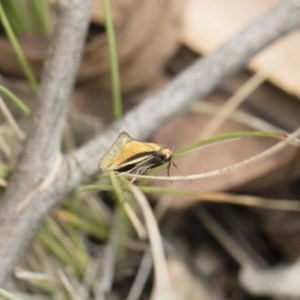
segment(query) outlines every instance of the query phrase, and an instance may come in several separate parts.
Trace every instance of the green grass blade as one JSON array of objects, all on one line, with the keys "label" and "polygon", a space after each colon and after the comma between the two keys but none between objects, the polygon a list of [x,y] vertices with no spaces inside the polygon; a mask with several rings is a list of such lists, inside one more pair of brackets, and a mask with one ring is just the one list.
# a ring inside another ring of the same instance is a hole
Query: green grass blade
[{"label": "green grass blade", "polygon": [[31,0],[32,16],[34,20],[34,25],[35,31],[42,35],[49,35],[52,29],[51,17],[49,9],[49,7],[46,1],[42,0]]},{"label": "green grass blade", "polygon": [[2,299],[11,300],[21,300],[23,299],[10,293],[5,290],[0,288],[0,296],[4,298]]},{"label": "green grass blade", "polygon": [[0,17],[5,31],[17,57],[20,64],[26,76],[29,83],[34,91],[37,92],[38,88],[38,83],[32,70],[22,50],[12,29],[6,15],[2,6],[1,1],[0,4]]},{"label": "green grass blade", "polygon": [[[81,277],[84,273],[85,267],[82,263],[82,261],[76,258],[77,253],[77,249],[71,245],[65,236],[61,233],[61,229],[59,228],[59,232],[60,236],[55,232],[48,226],[49,224],[44,223],[37,233],[36,236],[37,241],[46,249],[47,249],[61,261],[65,264],[69,266],[74,271],[77,276]],[[87,260],[84,264],[87,265]],[[51,221],[52,223],[55,221]]]},{"label": "green grass blade", "polygon": [[2,0],[1,2],[4,10],[13,30],[18,34],[23,34],[29,31],[29,29],[28,22],[26,22],[26,18],[24,12],[24,2],[23,0],[21,4],[19,0]]},{"label": "green grass blade", "polygon": [[108,192],[114,191],[114,189],[112,185],[101,185],[95,184],[91,184],[89,185],[84,185],[80,187],[76,190],[78,193],[88,191],[110,191]]},{"label": "green grass blade", "polygon": [[1,162],[0,163],[0,177],[5,178],[6,178],[11,174],[12,170],[5,164]]},{"label": "green grass blade", "polygon": [[247,137],[267,137],[271,138],[280,139],[283,137],[283,133],[269,132],[253,131],[255,132],[233,132],[214,136],[210,138],[198,141],[180,149],[175,155],[176,156],[182,155],[183,154],[187,152],[206,145],[223,141],[242,138]]},{"label": "green grass blade", "polygon": [[29,107],[19,98],[13,93],[5,87],[0,85],[0,94],[1,92],[8,97],[8,99],[12,101],[25,115],[29,116],[31,115],[31,111]]},{"label": "green grass blade", "polygon": [[[125,185],[123,180],[119,177],[118,179],[116,175],[111,169],[110,174],[110,176],[113,187],[118,200],[120,205],[124,211],[125,212],[124,216],[126,215],[128,219],[131,223],[136,232],[140,239],[145,240],[147,237],[147,233],[145,228],[136,213],[133,207],[131,202],[132,198],[130,194],[126,193],[123,191],[121,183],[123,183],[123,187]],[[126,219],[124,219],[122,223],[124,225],[128,223]]]},{"label": "green grass blade", "polygon": [[113,96],[113,107],[114,119],[117,120],[122,117],[122,107],[121,94],[120,79],[118,63],[117,51],[115,37],[112,17],[108,0],[101,0],[104,13],[106,30],[108,42],[111,71],[112,90]]},{"label": "green grass blade", "polygon": [[66,210],[61,209],[56,211],[56,214],[59,219],[68,222],[74,226],[81,229],[98,238],[102,240],[106,240],[108,237],[108,228],[104,227],[103,224],[100,224],[96,222],[95,222],[92,217],[90,220],[82,218]]}]

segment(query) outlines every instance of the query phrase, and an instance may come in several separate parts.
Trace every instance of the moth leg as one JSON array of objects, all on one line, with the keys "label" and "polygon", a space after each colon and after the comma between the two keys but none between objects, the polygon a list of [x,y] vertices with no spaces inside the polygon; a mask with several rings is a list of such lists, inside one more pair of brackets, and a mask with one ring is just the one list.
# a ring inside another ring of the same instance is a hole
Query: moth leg
[{"label": "moth leg", "polygon": [[170,160],[168,167],[168,169],[169,169],[171,162],[173,164],[175,168],[177,168],[182,175],[187,176],[187,174],[180,170],[180,168],[175,164],[173,160]]},{"label": "moth leg", "polygon": [[134,166],[129,170],[128,171],[119,173],[119,175],[129,174],[133,174],[135,175],[132,180],[131,182],[135,181],[136,180],[136,176],[141,175],[146,172],[150,169],[151,169],[152,165],[153,164],[147,164],[151,159],[151,158],[139,163]]},{"label": "moth leg", "polygon": [[147,166],[136,166],[136,172],[134,173],[134,177],[132,178],[131,183],[132,183],[136,180],[137,176],[141,175],[148,171],[151,167]]},{"label": "moth leg", "polygon": [[171,161],[172,161],[171,159],[168,163],[167,170],[167,174],[170,178],[170,173]]},{"label": "moth leg", "polygon": [[134,171],[138,169],[138,167],[140,166],[136,165],[134,166],[130,169],[129,170],[124,172],[120,172],[119,175],[129,174],[131,174],[129,173],[134,174]]}]

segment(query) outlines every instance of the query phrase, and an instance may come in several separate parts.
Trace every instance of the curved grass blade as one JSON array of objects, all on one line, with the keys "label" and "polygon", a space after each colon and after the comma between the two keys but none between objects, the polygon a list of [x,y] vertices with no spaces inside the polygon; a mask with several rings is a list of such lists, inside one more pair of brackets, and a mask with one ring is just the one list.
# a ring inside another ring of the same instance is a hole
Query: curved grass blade
[{"label": "curved grass blade", "polygon": [[19,62],[23,70],[32,89],[36,92],[37,92],[38,88],[38,83],[36,78],[27,60],[17,39],[11,27],[1,3],[0,1],[0,16],[3,26],[4,29],[13,48]]}]

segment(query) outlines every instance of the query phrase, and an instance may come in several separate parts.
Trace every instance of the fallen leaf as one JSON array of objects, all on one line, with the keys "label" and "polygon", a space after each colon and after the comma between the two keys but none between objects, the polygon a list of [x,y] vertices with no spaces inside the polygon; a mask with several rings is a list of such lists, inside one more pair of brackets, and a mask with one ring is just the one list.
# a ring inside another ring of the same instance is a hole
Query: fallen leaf
[{"label": "fallen leaf", "polygon": [[[286,148],[282,151],[272,156],[238,170],[219,176],[212,177],[194,181],[170,182],[155,181],[153,185],[167,186],[170,188],[178,189],[195,190],[204,192],[219,191],[227,191],[248,184],[255,180],[256,184],[252,187],[260,188],[277,182],[283,178],[287,179],[290,171],[287,166],[293,161],[297,152],[297,148],[291,146]],[[267,149],[276,143],[277,141],[273,139],[261,138],[245,138],[237,140],[225,142],[203,147],[185,154],[175,159],[176,165],[185,173],[189,175],[212,171],[219,169],[238,163]],[[187,111],[174,118],[162,127],[153,137],[154,142],[165,145],[172,149],[178,150],[182,147],[200,139],[201,130],[210,118],[197,112]],[[162,199],[168,199],[172,208],[185,208],[199,202],[197,199],[187,199],[180,196],[163,196]],[[232,121],[226,121],[216,133],[217,134],[241,131],[255,131],[255,130]],[[172,167],[171,172],[172,177],[181,175],[179,171]],[[161,172],[165,175],[166,171]],[[266,175],[270,174],[270,178]]]},{"label": "fallen leaf", "polygon": [[[197,52],[203,54],[207,54],[215,50],[232,37],[261,16],[277,5],[281,1],[275,0],[255,0],[251,1],[243,0],[232,0],[228,1],[216,0],[190,0],[186,3],[181,36],[183,43]],[[298,50],[300,46],[300,33],[297,31],[277,41],[252,59],[247,66],[253,71],[266,70],[270,75],[269,80],[289,93],[293,94],[300,97],[300,88],[299,84],[300,70],[300,54]]]}]

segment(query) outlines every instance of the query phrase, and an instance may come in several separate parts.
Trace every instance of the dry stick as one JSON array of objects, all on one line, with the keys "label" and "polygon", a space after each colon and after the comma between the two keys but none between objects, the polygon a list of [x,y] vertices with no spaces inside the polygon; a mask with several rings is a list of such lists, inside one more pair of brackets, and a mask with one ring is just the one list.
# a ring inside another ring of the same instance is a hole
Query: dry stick
[{"label": "dry stick", "polygon": [[[140,105],[125,116],[123,120],[113,125],[107,130],[83,147],[69,155],[61,163],[61,168],[52,184],[32,192],[47,175],[47,168],[52,156],[58,149],[58,142],[61,132],[61,119],[64,119],[65,102],[69,95],[77,67],[70,66],[70,57],[76,66],[81,45],[74,51],[74,43],[83,40],[82,28],[86,27],[86,19],[80,17],[84,14],[89,15],[90,3],[86,1],[75,0],[71,1],[61,0],[59,4],[61,8],[68,4],[69,11],[61,10],[62,14],[58,18],[58,28],[65,38],[60,38],[59,30],[54,37],[52,48],[52,56],[48,60],[46,71],[43,77],[40,98],[42,102],[34,123],[35,127],[28,139],[24,155],[2,202],[0,214],[0,263],[1,267],[0,278],[1,286],[24,252],[40,220],[56,205],[61,201],[64,195],[86,181],[98,171],[98,161],[113,141],[121,127],[125,127],[135,138],[142,139],[147,137],[165,121],[191,104],[215,88],[223,78],[241,69],[250,58],[266,46],[287,33],[300,26],[300,5],[299,0],[290,0],[282,1],[278,6],[231,40],[217,51],[192,65],[178,76],[160,92],[150,97]],[[29,204],[16,216],[12,217],[13,209],[30,191],[32,195]],[[68,13],[81,14],[74,23],[66,21]],[[55,59],[60,51],[65,55],[64,59]],[[58,86],[58,82],[64,86]]]},{"label": "dry stick", "polygon": [[[2,284],[24,252],[24,248],[31,238],[37,225],[38,219],[47,213],[53,204],[33,205],[34,200],[46,201],[52,198],[61,198],[49,183],[42,191],[36,188],[48,177],[51,166],[60,157],[60,142],[69,100],[74,84],[74,80],[79,64],[81,54],[86,35],[90,13],[91,1],[71,0],[60,0],[57,6],[58,16],[53,38],[42,77],[39,95],[40,105],[34,119],[29,137],[19,164],[12,178],[2,202],[0,214],[0,263],[5,261],[0,273],[0,284]],[[31,195],[27,206],[19,213],[23,216],[16,215],[14,211],[27,196]],[[61,174],[60,167],[53,176],[57,181],[61,180],[55,177]],[[44,192],[44,197],[35,195]],[[36,189],[40,192],[34,194]]]}]

